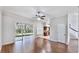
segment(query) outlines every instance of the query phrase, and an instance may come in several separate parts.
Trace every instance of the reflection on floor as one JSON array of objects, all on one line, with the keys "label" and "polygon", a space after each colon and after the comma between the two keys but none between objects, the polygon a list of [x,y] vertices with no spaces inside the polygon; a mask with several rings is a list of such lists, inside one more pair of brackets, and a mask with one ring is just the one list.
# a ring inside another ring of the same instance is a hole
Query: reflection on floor
[{"label": "reflection on floor", "polygon": [[78,39],[71,39],[69,44],[68,51],[69,52],[71,53],[78,52]]},{"label": "reflection on floor", "polygon": [[46,53],[44,52],[49,53],[61,53],[74,52],[78,52],[77,49],[78,49],[77,44],[77,42],[76,44],[77,40],[71,40],[71,44],[70,42],[69,46],[66,45],[62,43],[45,40],[40,39],[42,38],[37,38],[34,40],[32,36],[28,36],[30,37],[25,37],[24,36],[23,41],[17,41],[13,44],[4,46],[2,48],[2,53],[33,53],[31,52],[38,53]]},{"label": "reflection on floor", "polygon": [[[27,53],[25,52],[29,53],[27,52],[32,52],[33,42],[34,41],[33,36],[25,36],[24,38],[23,36],[23,41],[21,40],[22,41],[17,41],[13,44],[4,46],[2,48],[2,52],[5,53]],[[19,38],[21,39],[20,36]]]}]

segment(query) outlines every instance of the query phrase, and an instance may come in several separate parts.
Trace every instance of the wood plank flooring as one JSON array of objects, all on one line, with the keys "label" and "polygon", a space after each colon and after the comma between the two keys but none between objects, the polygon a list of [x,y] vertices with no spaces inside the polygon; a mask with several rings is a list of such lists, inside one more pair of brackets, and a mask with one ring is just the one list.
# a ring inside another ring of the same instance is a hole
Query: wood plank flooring
[{"label": "wood plank flooring", "polygon": [[9,45],[5,45],[2,47],[2,51],[0,52],[5,53],[77,53],[78,51],[78,46],[77,42],[79,41],[76,40],[71,40],[70,44],[69,45],[69,46],[65,44],[59,42],[55,42],[41,39],[41,38],[32,39],[32,37],[28,38],[30,37],[24,37],[24,40],[22,41],[17,41],[14,43]]}]

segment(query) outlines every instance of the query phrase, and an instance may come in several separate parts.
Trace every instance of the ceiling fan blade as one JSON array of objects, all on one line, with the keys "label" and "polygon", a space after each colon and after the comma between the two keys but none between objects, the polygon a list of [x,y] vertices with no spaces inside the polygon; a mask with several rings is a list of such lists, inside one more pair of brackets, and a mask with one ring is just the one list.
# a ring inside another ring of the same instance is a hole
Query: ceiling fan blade
[{"label": "ceiling fan blade", "polygon": [[45,16],[40,16],[43,17],[47,17]]},{"label": "ceiling fan blade", "polygon": [[41,17],[42,20],[45,20],[43,19],[45,18]]}]

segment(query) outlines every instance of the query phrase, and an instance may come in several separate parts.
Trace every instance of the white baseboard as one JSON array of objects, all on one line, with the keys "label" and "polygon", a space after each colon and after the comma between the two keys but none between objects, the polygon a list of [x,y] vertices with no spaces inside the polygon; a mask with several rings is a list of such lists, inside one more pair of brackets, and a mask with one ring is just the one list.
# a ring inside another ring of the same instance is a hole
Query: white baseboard
[{"label": "white baseboard", "polygon": [[[61,42],[59,43],[65,43],[63,44],[69,45],[69,43]],[[52,40],[48,40],[51,41],[58,42],[60,41]]]},{"label": "white baseboard", "polygon": [[2,44],[2,45],[6,45],[14,43],[14,41],[10,42],[7,42]]}]

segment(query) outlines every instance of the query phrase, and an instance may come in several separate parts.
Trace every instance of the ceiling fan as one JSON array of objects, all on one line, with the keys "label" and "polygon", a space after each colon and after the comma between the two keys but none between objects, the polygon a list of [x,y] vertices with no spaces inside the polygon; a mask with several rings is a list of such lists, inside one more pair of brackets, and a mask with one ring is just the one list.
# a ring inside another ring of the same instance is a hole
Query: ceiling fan
[{"label": "ceiling fan", "polygon": [[36,16],[35,14],[36,17],[42,19],[40,20],[44,20],[46,16],[40,11],[37,11]]},{"label": "ceiling fan", "polygon": [[34,7],[33,10],[33,14],[34,16],[32,17],[38,19],[36,20],[46,21],[46,19],[49,19],[54,18],[49,14],[45,11],[46,10],[39,8],[41,7]]}]

